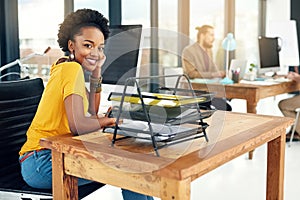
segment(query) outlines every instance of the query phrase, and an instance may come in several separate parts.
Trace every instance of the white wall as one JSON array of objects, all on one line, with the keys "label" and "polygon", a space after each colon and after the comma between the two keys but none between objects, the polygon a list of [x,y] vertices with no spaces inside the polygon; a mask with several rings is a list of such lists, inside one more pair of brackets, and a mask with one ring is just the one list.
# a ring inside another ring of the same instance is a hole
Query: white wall
[{"label": "white wall", "polygon": [[296,24],[292,22],[288,22],[285,20],[290,20],[291,14],[290,8],[291,4],[291,0],[267,0],[267,13],[266,36],[280,36],[283,40],[283,47],[284,47],[280,53],[280,61],[282,69],[280,70],[284,73],[288,73],[288,66],[299,66],[299,52],[298,48]]},{"label": "white wall", "polygon": [[290,7],[291,5],[290,0],[267,0],[267,15],[266,13],[267,22],[271,20],[289,20],[290,18]]}]

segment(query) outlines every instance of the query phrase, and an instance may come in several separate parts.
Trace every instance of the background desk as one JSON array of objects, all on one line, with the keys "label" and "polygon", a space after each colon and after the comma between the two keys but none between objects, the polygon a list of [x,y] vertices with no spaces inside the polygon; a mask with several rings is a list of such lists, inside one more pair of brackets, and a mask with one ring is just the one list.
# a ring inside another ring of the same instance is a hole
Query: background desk
[{"label": "background desk", "polygon": [[[198,90],[203,90],[212,92],[216,94],[216,97],[222,97],[230,99],[235,99],[233,98],[241,99],[245,99],[247,104],[247,113],[257,113],[256,107],[259,100],[268,97],[275,96],[281,94],[297,91],[300,89],[300,84],[292,81],[289,82],[281,82],[277,84],[267,85],[261,85],[249,84],[239,83],[224,85],[216,83],[192,83],[193,89]],[[249,152],[249,159],[253,158],[253,150]]]},{"label": "background desk", "polygon": [[206,83],[208,84],[200,83],[192,83],[193,89],[200,90],[204,90],[216,93],[216,97],[224,97],[230,99],[236,98],[239,99],[245,99],[247,103],[247,113],[256,113],[256,107],[259,100],[268,97],[275,96],[281,94],[297,91],[300,89],[300,84],[290,81],[292,82],[281,82],[277,84],[269,85],[262,85],[248,84],[240,83],[224,85],[215,83]]},{"label": "background desk", "polygon": [[67,135],[40,140],[43,147],[52,149],[53,183],[53,194],[54,200],[69,199],[76,200],[78,195],[77,177],[85,178],[161,198],[163,200],[189,200],[192,181],[227,162],[268,142],[267,173],[267,189],[266,200],[283,200],[284,172],[285,134],[286,128],[294,122],[292,118],[266,116],[231,112],[217,111],[210,119],[208,131],[210,142],[206,143],[203,138],[165,148],[160,150],[161,157],[156,157],[151,144],[146,145],[137,141],[133,142],[133,139],[118,141],[115,146],[111,148],[111,135],[106,135],[99,132],[73,137]]}]

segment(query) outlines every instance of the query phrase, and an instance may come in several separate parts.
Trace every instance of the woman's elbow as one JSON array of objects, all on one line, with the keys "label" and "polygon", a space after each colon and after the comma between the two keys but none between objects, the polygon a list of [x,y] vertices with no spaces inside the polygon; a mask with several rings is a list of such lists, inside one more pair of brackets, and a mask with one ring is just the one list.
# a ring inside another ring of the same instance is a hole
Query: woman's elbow
[{"label": "woman's elbow", "polygon": [[73,124],[69,124],[69,127],[72,134],[72,135],[76,136],[74,135],[78,135],[78,131],[75,125]]}]

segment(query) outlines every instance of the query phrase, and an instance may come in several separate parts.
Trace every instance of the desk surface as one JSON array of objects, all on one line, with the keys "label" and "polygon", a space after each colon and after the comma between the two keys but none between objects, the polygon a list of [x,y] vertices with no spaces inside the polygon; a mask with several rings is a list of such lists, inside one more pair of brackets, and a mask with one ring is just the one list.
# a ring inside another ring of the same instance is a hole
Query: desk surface
[{"label": "desk surface", "polygon": [[286,128],[293,123],[293,119],[289,118],[237,113],[218,111],[210,118],[210,126],[207,131],[210,142],[206,143],[203,138],[164,148],[160,150],[161,157],[156,157],[151,145],[132,139],[118,141],[114,147],[111,146],[111,135],[96,132],[76,137],[66,136],[53,137],[41,140],[41,146],[52,149],[53,175],[53,186],[54,199],[66,199],[75,198],[74,196],[69,197],[70,194],[77,194],[76,180],[73,176],[85,178],[150,195],[159,197],[164,200],[167,199],[190,199],[190,182],[229,161],[268,142],[267,198],[268,199],[283,199],[283,178],[284,164],[285,134]]},{"label": "desk surface", "polygon": [[236,98],[239,99],[245,99],[247,102],[247,113],[256,113],[256,108],[257,104],[260,99],[290,92],[298,91],[300,88],[300,83],[295,82],[291,81],[289,82],[279,82],[278,84],[264,85],[260,85],[240,83],[224,85],[216,83],[205,83],[207,84],[199,83],[192,83],[193,89],[209,91],[216,94],[217,97],[224,97],[230,99]]},{"label": "desk surface", "polygon": [[[238,99],[246,99],[247,113],[255,113],[257,112],[256,108],[258,103],[260,99],[290,92],[298,91],[300,88],[300,83],[292,81],[287,82],[280,82],[276,84],[272,84],[268,85],[239,83],[224,85],[217,83],[192,83],[192,87],[197,90],[203,90],[215,93],[216,97],[231,99],[237,98]],[[249,151],[249,159],[252,159],[253,155],[253,151]]]}]

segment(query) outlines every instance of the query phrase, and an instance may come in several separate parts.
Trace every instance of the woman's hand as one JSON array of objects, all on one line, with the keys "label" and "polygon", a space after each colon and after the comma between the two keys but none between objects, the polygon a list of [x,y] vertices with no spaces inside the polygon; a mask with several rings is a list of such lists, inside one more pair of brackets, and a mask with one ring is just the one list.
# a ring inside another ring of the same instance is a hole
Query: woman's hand
[{"label": "woman's hand", "polygon": [[[105,118],[109,118],[110,115],[111,117],[112,107],[113,106],[110,106],[105,114],[104,118],[107,117]],[[122,119],[119,119],[118,125],[120,125],[124,122],[123,121]],[[114,124],[112,125],[116,125],[116,120],[118,119],[114,118],[110,118],[110,119],[114,119]]]},{"label": "woman's hand", "polygon": [[106,127],[115,126],[116,124],[116,118],[103,117],[99,117],[101,118],[98,118],[98,120],[100,124],[101,128]]},{"label": "woman's hand", "polygon": [[[103,117],[98,118],[98,120],[100,124],[101,128],[107,127],[114,126],[116,125],[117,119],[115,118],[110,118],[105,116]],[[124,121],[120,119],[118,123],[118,125],[121,125],[123,122]]]},{"label": "woman's hand", "polygon": [[103,57],[97,62],[97,65],[94,71],[92,71],[92,77],[96,78],[100,78],[101,76],[101,69],[106,59],[106,57],[103,53]]},{"label": "woman's hand", "polygon": [[103,53],[103,56],[98,63],[97,67],[101,68],[106,60],[106,57]]}]

